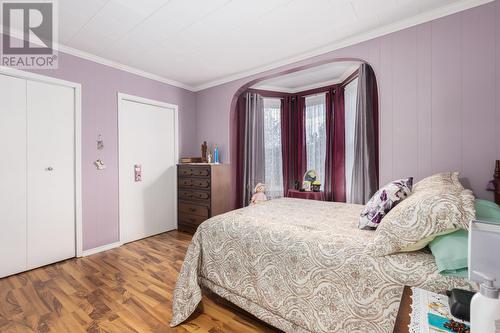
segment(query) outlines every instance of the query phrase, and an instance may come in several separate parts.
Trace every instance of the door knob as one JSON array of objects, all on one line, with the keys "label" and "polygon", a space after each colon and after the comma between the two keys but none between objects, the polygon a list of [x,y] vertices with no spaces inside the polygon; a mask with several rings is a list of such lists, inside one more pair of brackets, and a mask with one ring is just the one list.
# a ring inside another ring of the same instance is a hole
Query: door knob
[{"label": "door knob", "polygon": [[50,166],[46,168],[46,171],[53,171],[53,167],[50,167]]}]

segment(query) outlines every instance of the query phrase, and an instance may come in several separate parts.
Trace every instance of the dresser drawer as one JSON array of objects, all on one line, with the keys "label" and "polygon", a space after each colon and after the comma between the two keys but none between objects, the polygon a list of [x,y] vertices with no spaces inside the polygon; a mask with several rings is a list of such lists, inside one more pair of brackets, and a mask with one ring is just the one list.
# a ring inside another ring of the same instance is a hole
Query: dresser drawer
[{"label": "dresser drawer", "polygon": [[192,236],[196,231],[198,226],[196,224],[196,226],[184,223],[183,224],[180,220],[178,226],[178,231],[179,231],[191,234]]},{"label": "dresser drawer", "polygon": [[209,189],[210,187],[210,179],[198,178],[179,178],[178,182],[178,186],[181,187],[188,188]]},{"label": "dresser drawer", "polygon": [[206,217],[188,214],[183,214],[179,216],[178,227],[178,229],[185,232],[194,234],[201,223],[207,219]]},{"label": "dresser drawer", "polygon": [[184,166],[180,166],[178,172],[179,170],[179,176],[185,176],[190,177],[188,176],[206,177],[210,176],[210,167],[198,167]]},{"label": "dresser drawer", "polygon": [[189,203],[185,203],[181,202],[179,204],[179,220],[181,219],[184,214],[192,215],[196,215],[201,217],[208,218],[209,214],[209,210],[207,206],[198,205]]},{"label": "dresser drawer", "polygon": [[179,223],[186,225],[193,226],[197,226],[207,219],[207,217],[197,215],[187,214],[182,214],[179,218]]},{"label": "dresser drawer", "polygon": [[191,200],[206,202],[209,203],[210,197],[210,192],[206,191],[202,191],[186,189],[179,189],[178,194],[178,198],[182,200],[192,201]]}]

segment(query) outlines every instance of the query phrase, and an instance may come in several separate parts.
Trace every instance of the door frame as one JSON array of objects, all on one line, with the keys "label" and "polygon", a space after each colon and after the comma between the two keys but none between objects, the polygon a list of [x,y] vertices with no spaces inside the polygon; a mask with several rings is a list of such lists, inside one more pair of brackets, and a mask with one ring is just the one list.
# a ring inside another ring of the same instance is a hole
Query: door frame
[{"label": "door frame", "polygon": [[74,185],[75,191],[74,195],[75,205],[75,257],[81,257],[83,253],[82,211],[82,144],[81,135],[82,130],[81,111],[81,84],[52,77],[3,66],[0,66],[0,75],[3,75],[33,81],[68,87],[74,89],[74,164],[75,168],[74,173]]},{"label": "door frame", "polygon": [[[118,179],[120,179],[120,129],[119,125],[120,121],[120,110],[123,102],[127,101],[159,107],[174,110],[174,159],[177,163],[179,160],[179,141],[178,118],[178,105],[132,95],[119,92],[117,94],[117,103],[118,115],[117,119],[118,139]],[[121,191],[120,186],[120,182],[118,182],[119,210],[119,244],[124,244],[123,241],[124,240],[121,216],[121,204],[120,195]],[[178,203],[177,196],[177,177],[174,177],[174,186],[173,190],[174,206],[174,219],[176,223],[178,216],[177,207]]]}]

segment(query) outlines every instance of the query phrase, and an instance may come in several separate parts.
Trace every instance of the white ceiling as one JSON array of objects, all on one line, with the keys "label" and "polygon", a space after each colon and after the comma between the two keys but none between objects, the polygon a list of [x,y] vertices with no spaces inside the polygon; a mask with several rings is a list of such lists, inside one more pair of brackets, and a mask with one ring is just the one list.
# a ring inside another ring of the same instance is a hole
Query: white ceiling
[{"label": "white ceiling", "polygon": [[360,63],[359,62],[343,61],[338,62],[334,62],[310,68],[262,81],[251,88],[289,93],[294,93],[326,86],[343,82],[351,74],[359,67]]},{"label": "white ceiling", "polygon": [[59,35],[61,50],[117,66],[195,90],[203,88],[327,51],[365,39],[426,21],[490,1],[484,0],[247,0],[59,0]]}]

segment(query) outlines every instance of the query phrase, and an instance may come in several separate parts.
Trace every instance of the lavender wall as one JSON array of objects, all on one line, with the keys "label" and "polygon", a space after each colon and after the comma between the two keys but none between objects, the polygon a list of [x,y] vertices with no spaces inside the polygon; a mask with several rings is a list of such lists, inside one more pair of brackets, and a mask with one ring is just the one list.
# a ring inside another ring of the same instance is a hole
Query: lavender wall
[{"label": "lavender wall", "polygon": [[373,66],[378,79],[380,107],[380,180],[382,184],[399,177],[413,176],[419,179],[436,172],[454,170],[460,171],[469,183],[476,195],[483,198],[492,199],[491,193],[485,191],[485,185],[492,176],[495,159],[500,159],[500,98],[500,44],[500,3],[494,2],[488,4],[352,46],[290,65],[198,92],[196,96],[198,141],[206,140],[220,145],[224,162],[230,162],[230,136],[235,134],[229,130],[233,115],[230,111],[235,92],[259,79],[283,73],[297,67],[305,67],[338,59],[352,58],[365,60]]},{"label": "lavender wall", "polygon": [[[69,55],[59,53],[59,69],[53,70],[37,71],[41,74],[82,84],[82,175],[83,205],[83,246],[85,250],[115,242],[119,240],[118,176],[118,165],[117,92],[130,94],[179,105],[180,156],[194,154],[197,146],[194,135],[196,128],[196,115],[195,94],[186,90],[165,84]],[[108,165],[105,170],[97,171],[93,163],[97,158],[101,158]],[[97,152],[96,141],[100,133],[104,139],[105,149]]]}]

